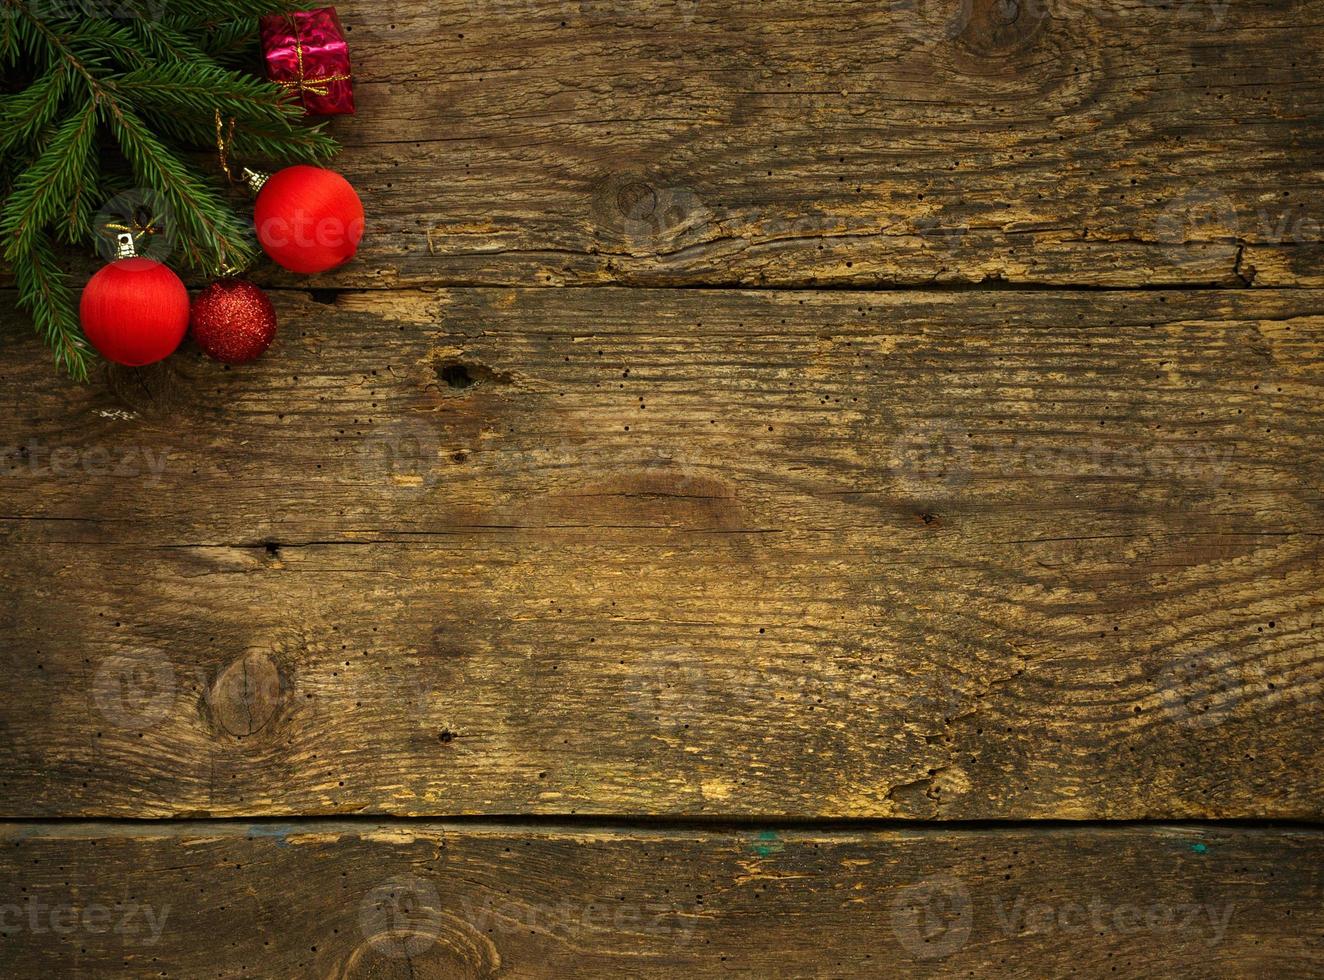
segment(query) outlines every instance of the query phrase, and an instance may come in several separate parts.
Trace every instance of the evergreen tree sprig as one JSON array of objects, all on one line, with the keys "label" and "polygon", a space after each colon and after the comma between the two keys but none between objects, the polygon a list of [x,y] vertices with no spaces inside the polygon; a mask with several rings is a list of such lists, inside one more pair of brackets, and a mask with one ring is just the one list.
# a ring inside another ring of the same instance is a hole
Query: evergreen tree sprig
[{"label": "evergreen tree sprig", "polygon": [[215,113],[235,121],[232,156],[275,163],[310,162],[332,155],[338,147],[321,125],[307,126],[300,106],[279,86],[233,67],[245,55],[256,61],[257,16],[302,8],[295,0],[0,0],[0,260],[13,269],[20,303],[51,347],[56,363],[74,378],[85,378],[92,355],[79,326],[74,298],[60,263],[57,243],[94,246],[102,233],[94,219],[113,189],[131,180],[163,204],[181,264],[204,275],[251,261],[256,251],[248,221],[238,215],[216,167],[196,164],[200,153],[215,155]]}]

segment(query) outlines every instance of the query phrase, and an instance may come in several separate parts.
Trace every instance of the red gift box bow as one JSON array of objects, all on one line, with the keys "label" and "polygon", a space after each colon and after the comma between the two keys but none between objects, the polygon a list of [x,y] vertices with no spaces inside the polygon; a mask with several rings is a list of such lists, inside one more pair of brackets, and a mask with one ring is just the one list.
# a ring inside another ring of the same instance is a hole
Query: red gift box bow
[{"label": "red gift box bow", "polygon": [[296,90],[301,94],[307,92],[322,98],[329,97],[331,83],[352,80],[352,75],[347,73],[315,77],[311,79],[307,77],[304,62],[304,47],[297,22],[293,16],[287,16],[294,43],[298,75],[297,79],[278,81],[281,87],[291,91]]}]

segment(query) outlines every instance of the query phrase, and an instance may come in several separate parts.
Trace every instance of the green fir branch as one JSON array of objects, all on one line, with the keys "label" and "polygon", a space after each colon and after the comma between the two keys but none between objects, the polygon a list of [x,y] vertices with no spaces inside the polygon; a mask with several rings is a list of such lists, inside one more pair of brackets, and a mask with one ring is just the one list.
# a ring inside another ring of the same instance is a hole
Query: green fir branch
[{"label": "green fir branch", "polygon": [[82,170],[78,176],[66,215],[56,226],[57,236],[66,244],[75,245],[92,238],[95,232],[93,225],[95,215],[98,209],[107,198],[101,176],[100,157],[97,152],[85,154]]},{"label": "green fir branch", "polygon": [[241,219],[216,177],[209,179],[187,161],[216,153],[215,113],[236,121],[230,159],[247,162],[309,162],[332,155],[338,147],[321,125],[308,126],[301,109],[279,85],[226,67],[242,57],[256,64],[258,16],[304,8],[300,0],[116,0],[110,16],[105,0],[64,0],[49,9],[39,0],[0,0],[0,254],[13,269],[21,303],[54,353],[56,363],[75,378],[86,378],[91,352],[79,328],[74,299],[57,258],[56,242],[94,247],[99,233],[95,218],[106,200],[123,187],[129,172],[139,188],[152,190],[167,204],[171,235],[183,264],[203,273],[251,261],[256,250],[247,216]]},{"label": "green fir branch", "polygon": [[138,180],[161,194],[170,208],[176,225],[176,239],[184,249],[187,263],[192,267],[215,273],[224,265],[241,266],[252,262],[256,255],[244,227],[226,201],[198,175],[165,147],[135,113],[117,105],[115,135]]},{"label": "green fir branch", "polygon": [[25,90],[0,100],[0,155],[16,146],[32,143],[41,129],[53,120],[59,112],[70,81],[70,73],[62,62],[51,67]]},{"label": "green fir branch", "polygon": [[302,0],[230,0],[213,3],[202,0],[165,0],[168,22],[177,27],[194,28],[205,27],[225,22],[248,19],[253,20],[255,30],[257,17],[268,14],[286,13],[308,9],[315,5]]},{"label": "green fir branch", "polygon": [[257,18],[244,18],[237,20],[209,25],[198,42],[203,51],[217,63],[227,67],[233,67],[237,64],[252,60],[251,40],[258,30]]},{"label": "green fir branch", "polygon": [[0,10],[0,67],[7,68],[15,63],[20,55],[20,50],[17,18],[10,10]]},{"label": "green fir branch", "polygon": [[53,352],[56,366],[78,381],[87,380],[89,360],[94,356],[82,332],[73,298],[64,273],[58,266],[49,235],[43,233],[36,238],[24,261],[15,265],[20,306],[29,311],[37,329]]},{"label": "green fir branch", "polygon": [[336,142],[324,132],[324,127],[303,125],[303,109],[277,87],[262,79],[204,64],[165,63],[134,71],[116,82],[116,90],[137,105],[148,110],[185,141],[204,144],[215,139],[215,113],[219,111],[224,120],[235,119],[235,154],[253,155],[284,162],[290,161],[309,162],[332,155],[338,148]]},{"label": "green fir branch", "polygon": [[136,20],[129,23],[129,29],[149,58],[149,64],[172,63],[205,65],[214,63],[210,54],[188,37],[185,31],[177,30],[160,21],[148,20]]},{"label": "green fir branch", "polygon": [[87,157],[92,153],[97,117],[96,103],[88,102],[77,114],[69,117],[59,128],[41,155],[19,178],[0,212],[0,238],[4,243],[4,257],[11,262],[20,262],[28,257],[41,231],[67,214],[68,202],[77,192],[78,182],[85,169]]}]

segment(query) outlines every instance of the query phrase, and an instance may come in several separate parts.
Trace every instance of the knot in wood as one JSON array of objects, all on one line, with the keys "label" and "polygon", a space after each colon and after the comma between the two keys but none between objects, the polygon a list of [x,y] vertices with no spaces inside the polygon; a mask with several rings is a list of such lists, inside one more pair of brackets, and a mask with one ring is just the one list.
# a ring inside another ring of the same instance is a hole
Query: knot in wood
[{"label": "knot in wood", "polygon": [[652,186],[641,180],[629,180],[620,187],[616,196],[617,207],[624,217],[634,220],[640,220],[652,216],[656,211],[658,203],[657,193]]},{"label": "knot in wood", "polygon": [[1048,19],[1047,4],[1040,0],[964,0],[971,5],[967,26],[958,38],[963,48],[980,57],[999,58],[1014,54],[1032,45]]},{"label": "knot in wood", "polygon": [[279,671],[269,655],[259,652],[249,652],[233,662],[220,673],[212,686],[209,698],[215,722],[219,728],[236,737],[248,737],[263,729],[275,716],[284,695],[284,688]]}]

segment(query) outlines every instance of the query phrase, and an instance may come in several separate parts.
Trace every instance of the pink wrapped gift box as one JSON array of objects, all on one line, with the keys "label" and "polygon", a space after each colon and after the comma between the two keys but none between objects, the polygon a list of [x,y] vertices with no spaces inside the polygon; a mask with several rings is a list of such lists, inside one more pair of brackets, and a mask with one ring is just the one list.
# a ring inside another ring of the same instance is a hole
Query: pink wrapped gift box
[{"label": "pink wrapped gift box", "polygon": [[269,78],[295,95],[304,107],[307,115],[353,114],[355,110],[348,45],[334,6],[303,12],[262,16],[261,21],[261,39]]}]

